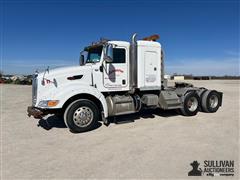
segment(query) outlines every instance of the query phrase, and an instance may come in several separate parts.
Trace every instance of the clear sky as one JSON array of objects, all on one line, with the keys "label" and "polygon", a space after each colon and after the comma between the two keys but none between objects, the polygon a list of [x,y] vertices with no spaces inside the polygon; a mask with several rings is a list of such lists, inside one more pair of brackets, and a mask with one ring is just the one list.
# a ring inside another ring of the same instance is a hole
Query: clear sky
[{"label": "clear sky", "polygon": [[0,0],[1,56],[1,69],[4,73],[27,74],[33,73],[35,69],[45,69],[49,64],[50,68],[61,66],[78,65],[79,52],[86,46],[102,37],[114,40],[124,40],[129,41],[132,34],[137,31],[139,39],[154,34],[159,34],[161,43],[166,53],[166,72],[170,74],[175,73],[181,73],[199,75],[239,75],[240,39],[240,26],[239,22],[240,14],[240,1],[238,0],[171,0],[123,0],[119,1],[107,0],[35,0]]}]

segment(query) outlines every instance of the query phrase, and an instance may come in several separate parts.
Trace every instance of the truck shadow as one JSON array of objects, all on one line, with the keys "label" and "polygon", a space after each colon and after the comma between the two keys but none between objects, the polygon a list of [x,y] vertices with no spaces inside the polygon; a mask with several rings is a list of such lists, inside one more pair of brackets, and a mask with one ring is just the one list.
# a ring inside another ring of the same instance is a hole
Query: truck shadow
[{"label": "truck shadow", "polygon": [[53,128],[67,128],[65,124],[63,119],[57,116],[53,115],[51,116],[50,116],[45,119],[40,119],[38,122],[38,127],[41,127],[46,130],[49,130]]},{"label": "truck shadow", "polygon": [[[53,128],[67,128],[63,119],[64,118],[59,117],[55,115],[51,115],[53,116],[50,116],[45,119],[41,119],[38,121],[38,125],[37,126],[42,128],[48,131],[49,130],[51,130]],[[102,125],[99,121],[94,129],[96,129],[100,127],[101,125],[102,127]]]},{"label": "truck shadow", "polygon": [[[158,117],[163,117],[165,118],[180,115],[174,110],[167,110],[153,109],[149,109],[147,110],[143,110],[137,113],[125,115],[118,116],[114,117],[110,117],[109,120],[110,124],[114,123],[116,124],[120,124],[124,123],[133,122],[137,120],[140,120],[141,118],[146,119]],[[48,117],[45,119],[40,119],[38,122],[38,127],[40,127],[48,131],[49,130],[50,130],[53,128],[67,128],[64,122],[63,118],[59,117],[55,115],[53,115]],[[103,125],[99,121],[98,123],[94,129],[96,129]]]},{"label": "truck shadow", "polygon": [[140,120],[141,118],[145,119],[158,117],[162,117],[166,118],[174,116],[178,116],[180,114],[175,110],[170,110],[152,109],[145,109],[147,110],[143,110],[137,113],[125,115],[115,116],[117,117],[110,117],[109,119],[110,123],[121,124],[121,123],[134,122],[136,120]]}]

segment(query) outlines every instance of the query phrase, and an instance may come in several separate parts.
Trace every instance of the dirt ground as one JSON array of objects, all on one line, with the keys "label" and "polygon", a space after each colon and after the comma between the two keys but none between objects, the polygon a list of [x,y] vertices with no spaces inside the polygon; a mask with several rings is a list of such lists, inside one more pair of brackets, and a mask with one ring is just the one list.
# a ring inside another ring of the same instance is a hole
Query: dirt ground
[{"label": "dirt ground", "polygon": [[118,124],[112,123],[107,127],[100,124],[98,128],[92,131],[80,134],[74,134],[68,131],[62,120],[54,116],[47,117],[48,124],[43,120],[40,121],[32,118],[27,117],[26,110],[28,105],[31,105],[31,86],[13,85],[0,85],[2,95],[1,100],[1,179],[58,179],[105,178],[112,179],[121,178],[128,179],[133,178],[138,179],[142,178],[157,179],[166,178],[175,179],[179,178],[184,179],[188,178],[188,173],[192,168],[189,164],[195,160],[200,163],[200,167],[204,170],[204,160],[234,160],[234,176],[237,180],[238,173],[239,143],[239,93],[240,81],[236,80],[212,80],[208,81],[186,81],[192,83],[196,86],[203,86],[212,89],[216,89],[224,93],[223,100],[223,105],[217,113],[210,114],[199,112],[195,117],[186,117],[176,114],[175,111],[149,111],[142,113],[115,118],[119,121],[128,120],[132,120],[133,122]]}]

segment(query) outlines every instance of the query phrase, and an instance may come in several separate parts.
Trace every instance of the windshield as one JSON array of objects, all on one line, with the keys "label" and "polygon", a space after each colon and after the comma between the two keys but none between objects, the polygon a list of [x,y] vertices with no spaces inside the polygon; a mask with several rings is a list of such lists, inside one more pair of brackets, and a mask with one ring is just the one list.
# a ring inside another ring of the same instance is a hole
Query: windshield
[{"label": "windshield", "polygon": [[90,47],[88,50],[88,54],[87,58],[86,63],[94,63],[99,62],[101,57],[103,46],[98,46],[94,47]]}]

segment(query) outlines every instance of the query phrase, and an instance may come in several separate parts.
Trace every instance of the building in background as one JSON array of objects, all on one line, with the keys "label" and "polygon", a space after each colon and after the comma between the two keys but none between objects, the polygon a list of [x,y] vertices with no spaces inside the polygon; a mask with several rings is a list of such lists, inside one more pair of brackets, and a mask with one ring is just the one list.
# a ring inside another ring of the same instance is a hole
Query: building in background
[{"label": "building in background", "polygon": [[183,75],[175,75],[174,77],[173,75],[173,80],[180,81],[185,79]]},{"label": "building in background", "polygon": [[164,75],[164,79],[170,80],[171,79],[171,75],[166,75],[168,74]]}]

